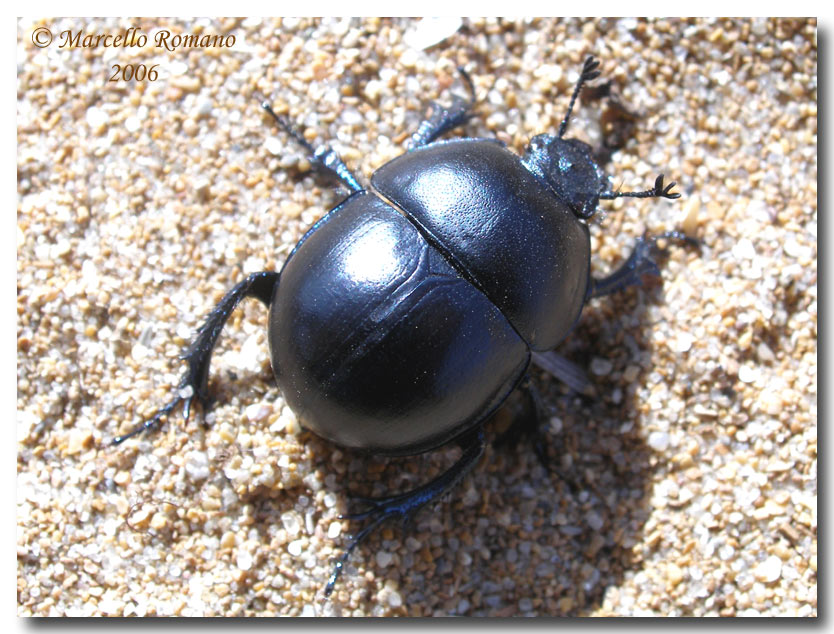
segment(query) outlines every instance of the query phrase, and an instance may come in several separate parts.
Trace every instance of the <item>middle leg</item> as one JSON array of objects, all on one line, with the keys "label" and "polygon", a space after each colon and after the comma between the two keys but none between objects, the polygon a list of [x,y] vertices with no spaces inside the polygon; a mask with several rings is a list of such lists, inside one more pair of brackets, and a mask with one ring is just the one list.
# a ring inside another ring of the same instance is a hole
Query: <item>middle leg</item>
[{"label": "middle leg", "polygon": [[352,193],[365,191],[358,180],[345,164],[339,155],[330,146],[323,146],[315,148],[306,141],[300,132],[293,127],[285,118],[277,115],[267,102],[263,102],[262,106],[272,117],[278,125],[308,152],[308,160],[320,170],[336,179]]},{"label": "middle leg", "polygon": [[470,111],[475,101],[475,89],[471,78],[462,67],[458,67],[458,71],[464,80],[470,93],[469,100],[456,94],[452,94],[453,100],[452,105],[447,109],[436,102],[432,103],[430,116],[421,122],[417,130],[412,136],[407,146],[409,151],[428,145],[441,135],[465,123],[471,116]]}]

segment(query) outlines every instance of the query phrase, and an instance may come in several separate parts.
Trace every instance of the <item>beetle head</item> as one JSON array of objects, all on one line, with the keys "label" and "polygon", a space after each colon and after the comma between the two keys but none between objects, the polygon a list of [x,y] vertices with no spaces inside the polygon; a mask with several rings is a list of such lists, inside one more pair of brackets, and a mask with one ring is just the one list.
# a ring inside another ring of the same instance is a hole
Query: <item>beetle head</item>
[{"label": "beetle head", "polygon": [[581,219],[588,219],[595,213],[601,193],[606,190],[607,179],[603,171],[593,156],[591,147],[584,142],[574,139],[564,139],[554,135],[541,134],[533,137],[525,152],[522,163]]}]

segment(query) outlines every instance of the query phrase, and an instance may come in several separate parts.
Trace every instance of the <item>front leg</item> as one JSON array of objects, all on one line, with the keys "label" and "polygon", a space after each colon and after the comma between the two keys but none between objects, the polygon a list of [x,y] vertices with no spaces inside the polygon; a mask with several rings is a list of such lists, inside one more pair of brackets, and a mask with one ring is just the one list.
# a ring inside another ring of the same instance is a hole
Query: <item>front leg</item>
[{"label": "front leg", "polygon": [[111,443],[117,445],[142,432],[153,428],[179,405],[183,404],[184,419],[188,421],[192,402],[196,398],[205,409],[212,402],[208,390],[208,375],[212,351],[227,320],[242,299],[249,297],[255,297],[269,307],[280,274],[270,271],[251,274],[226,294],[208,316],[191,345],[179,357],[187,362],[187,368],[175,390],[173,398],[152,417],[126,434],[116,437]]},{"label": "front leg", "polygon": [[662,253],[666,251],[657,246],[658,240],[674,240],[696,247],[700,245],[699,241],[678,231],[671,231],[655,236],[647,236],[638,238],[635,247],[626,261],[616,271],[601,279],[593,279],[589,289],[589,299],[604,296],[624,289],[634,285],[641,285],[643,275],[660,276],[660,271],[653,257],[655,253]]}]

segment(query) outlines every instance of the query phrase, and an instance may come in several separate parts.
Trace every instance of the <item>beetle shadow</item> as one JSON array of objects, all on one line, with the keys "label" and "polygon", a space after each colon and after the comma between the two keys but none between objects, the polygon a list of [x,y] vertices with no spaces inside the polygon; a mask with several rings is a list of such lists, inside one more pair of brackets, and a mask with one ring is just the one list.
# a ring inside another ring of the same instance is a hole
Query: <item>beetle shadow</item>
[{"label": "beetle shadow", "polygon": [[[522,437],[517,444],[489,442],[485,455],[463,482],[442,499],[423,508],[405,531],[395,524],[374,533],[357,547],[340,584],[367,573],[397,588],[406,614],[414,616],[447,615],[498,616],[582,616],[603,608],[606,593],[643,566],[634,546],[646,540],[644,528],[651,514],[650,497],[656,462],[636,422],[642,409],[636,393],[650,372],[645,363],[652,343],[644,335],[648,304],[662,303],[662,285],[653,283],[586,306],[581,321],[558,351],[582,367],[594,370],[595,397],[579,397],[542,370],[532,373],[550,416],[544,435],[548,454],[547,468],[537,457],[530,439]],[[344,482],[355,483],[355,489],[344,489],[343,512],[354,511],[349,495],[387,495],[416,487],[448,468],[458,455],[457,449],[442,449],[418,457],[389,459],[370,456],[350,456]],[[485,426],[490,442],[501,436],[500,427],[517,416],[523,400],[516,392]],[[362,599],[369,609],[380,602],[368,583]],[[354,535],[362,526],[352,521],[346,532]]]}]

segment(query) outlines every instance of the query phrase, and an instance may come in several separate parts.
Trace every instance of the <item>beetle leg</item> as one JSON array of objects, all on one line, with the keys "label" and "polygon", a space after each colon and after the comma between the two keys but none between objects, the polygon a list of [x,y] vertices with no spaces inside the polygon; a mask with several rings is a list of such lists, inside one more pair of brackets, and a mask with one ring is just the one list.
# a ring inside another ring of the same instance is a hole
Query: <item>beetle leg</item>
[{"label": "beetle leg", "polygon": [[523,394],[527,401],[527,407],[523,408],[523,413],[515,419],[510,427],[498,437],[496,444],[510,443],[515,444],[523,435],[531,438],[534,450],[541,464],[548,470],[550,469],[546,448],[546,438],[542,431],[540,426],[546,417],[546,408],[538,390],[532,382],[529,375],[525,375],[518,387],[519,391]]},{"label": "beetle leg", "polygon": [[550,441],[550,437],[542,428],[542,424],[547,418],[547,410],[540,393],[528,374],[519,385],[519,389],[527,399],[529,406],[523,415],[498,439],[498,443],[516,439],[522,435],[527,436],[531,439],[534,451],[540,463],[550,475],[554,475],[561,479],[575,495],[580,489],[574,479],[555,466],[552,460],[548,456],[546,448]]},{"label": "beetle leg", "polygon": [[354,536],[337,562],[324,590],[325,597],[331,594],[347,560],[356,546],[384,521],[390,518],[399,517],[404,525],[422,507],[450,490],[469,472],[483,454],[485,448],[484,429],[479,425],[476,429],[464,436],[460,442],[464,452],[453,466],[430,482],[410,491],[381,498],[361,498],[364,502],[372,506],[367,511],[340,516],[341,519],[370,519],[370,523]]},{"label": "beetle leg", "polygon": [[601,297],[624,289],[630,286],[641,284],[643,275],[660,276],[660,271],[653,257],[656,252],[664,253],[666,249],[662,249],[657,246],[658,240],[674,240],[694,246],[700,246],[699,241],[678,231],[671,231],[655,236],[649,236],[639,237],[633,250],[626,261],[616,271],[601,279],[593,279],[589,289],[589,298]]},{"label": "beetle leg", "polygon": [[179,357],[187,362],[187,367],[175,391],[175,396],[152,417],[131,431],[114,439],[111,444],[117,445],[129,438],[156,426],[162,418],[166,417],[178,406],[182,403],[185,421],[189,419],[192,401],[196,398],[204,408],[210,406],[211,398],[208,391],[208,375],[212,351],[224,325],[232,312],[243,298],[255,297],[269,307],[273,292],[279,280],[279,273],[271,272],[252,273],[226,294],[212,311],[198,331],[197,335],[192,343]]},{"label": "beetle leg", "polygon": [[544,352],[533,352],[531,356],[533,363],[561,381],[575,392],[588,397],[596,396],[594,386],[583,369],[571,361],[553,351]]},{"label": "beetle leg", "polygon": [[273,118],[280,127],[308,152],[308,160],[320,169],[338,180],[353,193],[365,191],[358,180],[335,151],[327,145],[316,148],[309,144],[299,131],[294,128],[285,118],[277,115],[267,102],[263,102],[262,106]]},{"label": "beetle leg", "polygon": [[448,109],[436,102],[432,102],[431,113],[429,117],[421,122],[417,130],[411,137],[408,144],[409,151],[428,145],[441,135],[463,124],[472,116],[470,111],[475,102],[475,89],[471,78],[462,67],[458,67],[458,71],[466,83],[470,95],[468,100],[456,94],[452,95],[453,100],[452,104]]}]

